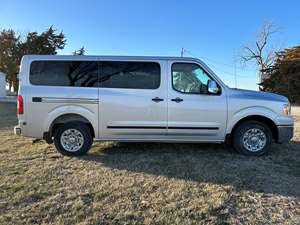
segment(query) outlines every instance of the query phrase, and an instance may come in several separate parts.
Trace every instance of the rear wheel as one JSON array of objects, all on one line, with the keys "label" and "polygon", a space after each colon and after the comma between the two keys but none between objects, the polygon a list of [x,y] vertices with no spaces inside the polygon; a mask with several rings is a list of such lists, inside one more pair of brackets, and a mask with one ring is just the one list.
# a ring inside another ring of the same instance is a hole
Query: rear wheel
[{"label": "rear wheel", "polygon": [[55,146],[60,153],[64,155],[71,156],[78,156],[86,154],[92,145],[93,139],[92,133],[90,129],[86,124],[78,122],[68,122],[70,123],[61,124],[63,125],[59,126],[54,136],[54,142]]},{"label": "rear wheel", "polygon": [[240,153],[246,155],[258,156],[266,154],[268,152],[272,142],[272,133],[270,129],[264,124],[260,122],[256,121],[248,121],[243,123],[235,130],[235,131],[233,135],[233,145],[236,150]]}]

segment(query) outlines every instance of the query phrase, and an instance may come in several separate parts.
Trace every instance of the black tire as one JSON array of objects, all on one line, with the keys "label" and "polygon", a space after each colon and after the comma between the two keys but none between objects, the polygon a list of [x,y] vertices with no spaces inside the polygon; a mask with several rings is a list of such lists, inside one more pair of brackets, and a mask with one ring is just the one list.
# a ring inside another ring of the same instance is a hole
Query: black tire
[{"label": "black tire", "polygon": [[[233,145],[235,149],[235,150],[244,155],[253,156],[260,156],[266,154],[269,150],[272,143],[272,133],[268,126],[263,123],[256,121],[246,121],[239,125],[235,131],[233,135]],[[253,128],[258,129],[264,133],[266,142],[263,148],[259,150],[255,151],[251,151],[245,147],[243,139],[244,134],[248,131]]]},{"label": "black tire", "polygon": [[[86,154],[91,147],[93,141],[93,137],[92,133],[90,129],[86,124],[79,122],[69,122],[64,124],[63,124],[58,127],[54,135],[54,144],[56,148],[62,155],[71,156],[80,156]],[[63,147],[62,143],[61,142],[61,137],[63,133],[68,130],[75,130],[79,131],[82,135],[79,136],[83,138],[83,143],[81,147],[77,150],[73,151],[70,151]]]}]

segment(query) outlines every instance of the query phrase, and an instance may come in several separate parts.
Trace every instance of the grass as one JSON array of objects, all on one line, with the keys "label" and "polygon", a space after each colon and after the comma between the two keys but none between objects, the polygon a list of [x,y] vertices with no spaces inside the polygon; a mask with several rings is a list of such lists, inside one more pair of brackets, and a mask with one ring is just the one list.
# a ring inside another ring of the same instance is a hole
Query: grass
[{"label": "grass", "polygon": [[13,136],[12,127],[17,121],[15,117],[15,106],[11,104],[0,104],[0,224],[190,224],[300,224],[300,116],[296,117],[296,131],[293,141],[283,145],[273,145],[270,154],[259,158],[242,156],[227,150],[223,145],[203,144],[174,144],[118,143],[111,142],[95,143],[87,156],[78,158],[62,157],[54,147],[43,142],[34,142],[30,139]]}]

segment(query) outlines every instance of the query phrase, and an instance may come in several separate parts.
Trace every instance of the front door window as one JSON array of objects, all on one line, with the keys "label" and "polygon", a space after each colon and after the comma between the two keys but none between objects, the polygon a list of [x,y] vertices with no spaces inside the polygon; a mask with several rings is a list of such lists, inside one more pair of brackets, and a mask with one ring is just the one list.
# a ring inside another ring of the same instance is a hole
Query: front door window
[{"label": "front door window", "polygon": [[211,79],[207,73],[201,68],[196,64],[192,63],[174,63],[172,66],[172,81],[173,89],[182,93],[197,94],[208,94],[207,87],[208,81],[211,80]]}]

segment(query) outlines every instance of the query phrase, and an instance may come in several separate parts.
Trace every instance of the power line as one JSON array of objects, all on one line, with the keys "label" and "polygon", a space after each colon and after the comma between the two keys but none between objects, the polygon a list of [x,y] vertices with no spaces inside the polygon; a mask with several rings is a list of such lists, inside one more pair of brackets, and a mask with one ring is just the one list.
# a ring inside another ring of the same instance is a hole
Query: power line
[{"label": "power line", "polygon": [[[208,65],[218,71],[230,76],[235,77],[235,74],[231,72],[226,71],[217,67],[213,65],[210,64]],[[245,78],[250,78],[250,76],[238,75],[238,77]]]},{"label": "power line", "polygon": [[[184,53],[187,53],[193,57],[197,58],[204,59],[208,61],[211,61],[212,63],[221,65],[230,67],[230,68],[234,67],[235,68],[234,71],[235,71],[234,73],[226,71],[215,66],[216,65],[209,64],[209,66],[214,68],[219,71],[227,75],[232,76],[236,78],[237,74],[236,76],[236,65],[232,65],[218,62],[214,60],[210,59],[206,57],[204,57],[197,55],[197,56],[195,55],[190,51],[186,49],[182,48],[181,51],[181,55],[182,57]],[[245,76],[239,75],[239,77],[244,78],[250,78],[250,76]]]},{"label": "power line", "polygon": [[190,50],[184,49],[184,52],[186,52],[192,56],[196,58],[199,58],[207,60],[213,62],[213,63],[229,67],[233,68],[232,67],[233,65],[232,64],[222,63],[206,57],[197,55],[198,56],[196,56],[189,51]]}]

